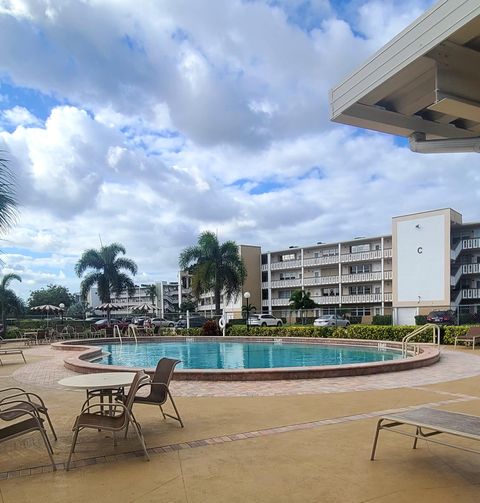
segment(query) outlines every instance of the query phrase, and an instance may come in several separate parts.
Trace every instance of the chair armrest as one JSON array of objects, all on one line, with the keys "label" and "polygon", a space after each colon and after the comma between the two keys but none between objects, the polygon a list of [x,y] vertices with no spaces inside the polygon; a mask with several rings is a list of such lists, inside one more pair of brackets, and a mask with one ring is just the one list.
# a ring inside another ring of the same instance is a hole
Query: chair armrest
[{"label": "chair armrest", "polygon": [[23,389],[18,387],[8,387],[10,388],[5,388],[0,390],[0,394],[9,391],[20,391],[24,393],[27,392]]},{"label": "chair armrest", "polygon": [[[14,411],[23,413],[21,414],[27,413],[35,417],[40,418],[38,410],[35,407],[31,402],[23,400],[10,400],[12,401],[3,402],[2,405],[25,404],[27,404],[30,408],[30,410],[21,408],[9,407],[5,410],[0,410],[0,418],[3,412],[12,412]],[[1,418],[5,421],[7,419]]]},{"label": "chair armrest", "polygon": [[82,408],[81,414],[86,413],[91,413],[93,412],[88,412],[93,409],[98,409],[101,411],[105,411],[105,409],[108,409],[115,414],[116,412],[117,407],[124,410],[124,411],[128,413],[128,409],[127,408],[123,403],[119,402],[115,402],[111,403],[97,403],[89,405],[86,407]]},{"label": "chair armrest", "polygon": [[[24,391],[22,389],[22,393],[12,394],[14,395],[9,395],[6,397],[0,400],[0,404],[4,402],[4,400],[9,399],[14,397],[25,396],[26,396],[28,401],[33,404],[35,404],[35,402],[34,401],[30,399],[30,396],[37,398],[40,403],[42,407],[46,408],[44,403],[41,397],[35,393]],[[16,388],[11,388],[14,389]]]}]

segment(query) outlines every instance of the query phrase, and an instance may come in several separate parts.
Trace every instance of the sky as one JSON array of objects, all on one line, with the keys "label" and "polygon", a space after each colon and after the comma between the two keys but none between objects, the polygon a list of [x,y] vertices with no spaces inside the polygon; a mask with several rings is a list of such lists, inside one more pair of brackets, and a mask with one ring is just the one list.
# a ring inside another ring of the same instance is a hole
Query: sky
[{"label": "sky", "polygon": [[480,158],[477,154],[417,155],[397,138],[329,122],[328,91],[434,3],[429,0],[144,0],[140,3],[129,0],[0,0],[0,149],[6,152],[16,177],[20,214],[17,224],[0,241],[2,273],[18,273],[24,281],[10,285],[22,298],[50,283],[65,285],[73,292],[79,291],[79,280],[73,269],[83,250],[120,241],[138,265],[137,283],[176,280],[179,252],[196,242],[200,231],[217,231],[220,241],[231,239],[238,243],[260,245],[263,251],[390,233],[392,216],[450,206],[463,214],[465,221],[480,220],[478,179]]}]

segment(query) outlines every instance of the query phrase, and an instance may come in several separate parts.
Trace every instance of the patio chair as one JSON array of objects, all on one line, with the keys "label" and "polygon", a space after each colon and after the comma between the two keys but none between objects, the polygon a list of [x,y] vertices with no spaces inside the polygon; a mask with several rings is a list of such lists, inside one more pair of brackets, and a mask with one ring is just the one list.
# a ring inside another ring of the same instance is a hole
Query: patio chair
[{"label": "patio chair", "polygon": [[[48,413],[48,409],[41,397],[37,394],[30,392],[28,392],[22,388],[14,387],[0,389],[0,418],[7,420],[11,420],[16,419],[27,413],[34,412],[40,417],[45,416],[52,432],[54,439],[57,440],[57,436]],[[17,402],[12,406],[8,405],[13,401]]]},{"label": "patio chair", "polygon": [[455,338],[454,347],[456,348],[458,342],[468,343],[472,343],[472,348],[474,351],[475,347],[476,339],[480,339],[480,326],[471,326],[466,333],[467,334],[456,336]]},{"label": "patio chair", "polygon": [[[169,417],[179,422],[183,429],[184,425],[169,389],[169,385],[172,378],[175,366],[180,362],[180,360],[165,358],[161,358],[158,363],[153,377],[151,382],[143,383],[139,388],[146,386],[150,386],[151,388],[148,396],[135,396],[134,403],[152,405],[158,405],[164,418]],[[176,414],[176,417],[165,412],[162,407],[167,401],[169,398]]]},{"label": "patio chair", "polygon": [[66,470],[69,470],[71,459],[74,452],[79,431],[87,428],[99,430],[106,430],[113,432],[113,438],[114,446],[117,446],[116,437],[116,433],[123,430],[127,433],[129,424],[132,423],[135,432],[142,446],[146,459],[149,460],[149,456],[145,444],[144,438],[139,424],[136,420],[132,412],[133,401],[136,393],[140,385],[149,380],[149,376],[142,371],[138,371],[135,376],[128,393],[124,401],[117,401],[113,403],[90,403],[93,398],[88,398],[83,404],[80,415],[76,419],[75,423],[72,430],[74,433],[70,452],[66,466]]},{"label": "patio chair", "polygon": [[[24,363],[26,363],[26,360],[22,349],[16,348],[1,348],[1,344],[5,344],[5,340],[1,337],[0,338],[0,355],[11,355],[20,354],[23,359]],[[1,359],[0,360],[0,365],[4,365]]]},{"label": "patio chair", "polygon": [[57,469],[53,457],[53,450],[43,425],[43,420],[39,415],[35,409],[26,409],[32,405],[28,401],[16,400],[12,400],[2,404],[8,407],[8,415],[5,413],[0,413],[0,420],[4,422],[14,421],[18,417],[27,416],[27,418],[4,427],[1,422],[0,433],[0,442],[7,441],[32,432],[36,431],[40,432],[51,462],[53,470]]},{"label": "patio chair", "polygon": [[37,344],[45,342],[48,342],[48,333],[46,329],[40,329],[38,330],[37,331],[36,338],[36,342]]},{"label": "patio chair", "polygon": [[[429,408],[420,408],[401,413],[385,415],[378,420],[371,455],[371,460],[374,461],[379,434],[381,430],[385,430],[414,438],[413,449],[416,449],[417,445],[418,439],[423,439],[430,442],[474,453],[480,454],[480,451],[472,449],[460,444],[447,443],[443,441],[430,439],[430,437],[441,434],[447,434],[455,437],[459,437],[472,440],[480,440],[480,416],[470,415]],[[409,425],[415,427],[415,433],[411,433],[403,428],[396,429],[398,426],[402,427],[402,425]]]}]

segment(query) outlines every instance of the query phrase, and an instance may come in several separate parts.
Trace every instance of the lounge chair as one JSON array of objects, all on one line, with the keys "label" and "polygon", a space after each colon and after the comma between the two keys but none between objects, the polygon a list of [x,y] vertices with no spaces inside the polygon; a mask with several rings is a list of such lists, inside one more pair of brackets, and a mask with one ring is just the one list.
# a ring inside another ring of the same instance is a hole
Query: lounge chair
[{"label": "lounge chair", "polygon": [[128,426],[131,422],[133,427],[142,446],[146,459],[149,460],[149,456],[145,444],[141,429],[132,412],[133,401],[136,393],[140,385],[149,380],[149,376],[142,371],[136,373],[124,402],[118,401],[111,403],[90,403],[93,398],[88,398],[83,405],[80,414],[76,419],[73,429],[74,433],[70,452],[66,466],[66,470],[69,470],[71,460],[76,444],[79,431],[87,428],[101,430],[111,431],[113,435],[114,446],[117,446],[116,437],[116,433],[125,429],[125,437],[128,430]]},{"label": "lounge chair", "polygon": [[[0,338],[0,356],[3,355],[11,355],[20,354],[23,359],[24,363],[26,363],[26,360],[22,349],[16,348],[2,348],[1,345],[5,343],[5,341],[1,336]],[[1,359],[0,360],[0,365],[4,365]]]},{"label": "lounge chair", "polygon": [[[14,421],[16,417],[27,416],[27,419],[4,426],[1,422],[0,433],[0,442],[6,441],[36,431],[40,432],[46,448],[54,471],[57,469],[53,457],[53,450],[46,434],[42,419],[35,409],[25,409],[31,406],[30,402],[26,401],[12,399],[12,401],[4,402],[3,406],[8,407],[8,416],[0,411],[0,420],[6,422]],[[18,411],[19,416],[13,417]]]},{"label": "lounge chair", "polygon": [[[57,440],[57,437],[48,413],[48,409],[40,396],[36,394],[17,387],[11,387],[0,390],[0,417],[8,421],[16,419],[27,413],[34,412],[40,417],[43,415],[47,420],[55,440]],[[13,406],[7,405],[13,401],[16,401]]]},{"label": "lounge chair", "polygon": [[[432,439],[430,437],[440,434],[445,434],[475,440],[480,440],[480,416],[476,416],[430,408],[420,408],[396,414],[382,416],[378,421],[373,444],[371,456],[371,460],[374,460],[380,430],[390,431],[414,438],[413,449],[417,446],[418,439],[422,439],[442,445],[480,454],[480,451],[468,448],[462,445],[454,444]],[[403,425],[410,425],[416,428],[414,434],[403,429],[396,428]]]},{"label": "lounge chair", "polygon": [[472,348],[474,351],[475,347],[476,339],[480,339],[480,326],[471,326],[466,333],[467,334],[457,336],[455,337],[455,341],[454,345],[456,349],[457,343],[457,342],[472,343]]},{"label": "lounge chair", "polygon": [[[143,383],[139,388],[146,386],[151,386],[150,392],[148,396],[135,396],[134,403],[153,405],[159,406],[164,418],[169,417],[179,422],[181,427],[185,427],[183,423],[169,389],[169,385],[172,378],[175,366],[181,361],[179,360],[166,358],[162,358],[158,362],[152,381],[147,383]],[[162,407],[167,401],[169,398],[175,411],[176,417],[165,412]]]}]

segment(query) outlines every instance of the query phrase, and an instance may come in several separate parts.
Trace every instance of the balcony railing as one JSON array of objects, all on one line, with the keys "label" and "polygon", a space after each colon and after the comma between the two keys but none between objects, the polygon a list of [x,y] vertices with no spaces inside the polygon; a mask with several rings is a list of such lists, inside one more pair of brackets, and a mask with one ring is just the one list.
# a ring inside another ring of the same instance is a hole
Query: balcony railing
[{"label": "balcony railing", "polygon": [[371,272],[369,273],[362,273],[356,274],[342,275],[342,283],[349,283],[371,281],[381,281],[382,277],[382,272]]},{"label": "balcony railing", "polygon": [[324,277],[305,277],[304,280],[304,286],[308,286],[323,285],[333,284],[338,285],[339,281],[339,277],[337,276],[326,276]]},{"label": "balcony railing", "polygon": [[[301,287],[302,281],[300,278],[296,278],[298,279],[280,280],[276,280],[271,282],[271,288],[282,288]],[[263,282],[262,284],[262,288],[268,288],[268,282]]]},{"label": "balcony railing", "polygon": [[382,257],[382,250],[376,250],[374,251],[357,253],[343,254],[341,255],[341,259],[342,263],[348,262],[352,262],[372,260],[380,260]]},{"label": "balcony railing", "polygon": [[273,262],[270,264],[272,272],[274,270],[290,269],[299,268],[301,267],[301,260],[289,260],[291,261],[279,262]]},{"label": "balcony railing", "polygon": [[480,297],[480,289],[462,289],[462,299],[479,299]]},{"label": "balcony railing", "polygon": [[[332,296],[311,297],[318,305],[335,304],[353,304],[376,303],[382,303],[382,294],[368,294],[364,295]],[[272,306],[289,306],[289,299],[272,299]],[[383,298],[383,302],[392,302],[392,293],[384,293]],[[268,300],[262,300],[262,306],[268,306]]]},{"label": "balcony railing", "polygon": [[462,265],[462,274],[476,274],[480,273],[480,263],[474,263],[472,264],[466,264]]},{"label": "balcony railing", "polygon": [[338,255],[329,255],[327,256],[318,257],[312,258],[304,258],[304,266],[307,267],[322,265],[336,264],[340,261]]}]

